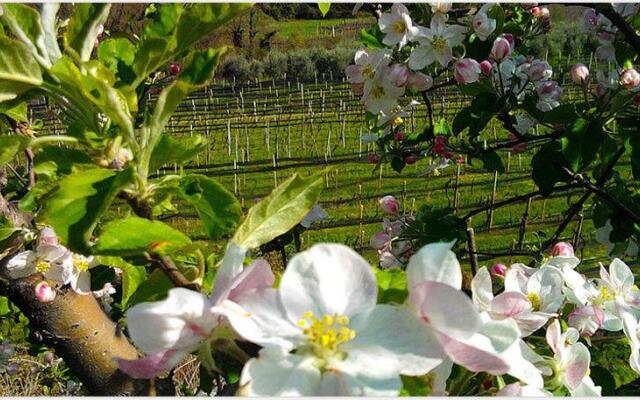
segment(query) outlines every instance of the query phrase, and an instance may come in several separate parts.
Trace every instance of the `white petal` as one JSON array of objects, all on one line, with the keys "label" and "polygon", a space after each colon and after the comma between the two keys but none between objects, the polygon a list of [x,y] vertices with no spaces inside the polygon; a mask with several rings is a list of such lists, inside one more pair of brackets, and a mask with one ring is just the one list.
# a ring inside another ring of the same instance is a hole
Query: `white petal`
[{"label": "white petal", "polygon": [[332,370],[327,372],[323,375],[321,384],[320,395],[325,396],[348,396],[393,397],[398,395],[402,385],[401,380],[399,376],[385,377],[380,377],[370,376],[365,373],[361,374],[346,370]]},{"label": "white petal", "polygon": [[632,272],[628,266],[618,258],[615,258],[611,263],[609,267],[609,272],[611,280],[614,285],[618,289],[623,293],[629,291],[633,285],[634,281],[634,277]]},{"label": "white petal", "polygon": [[212,299],[220,300],[224,296],[223,293],[228,293],[235,277],[239,275],[242,271],[243,263],[247,250],[244,248],[237,245],[232,241],[230,241],[224,256],[220,267],[216,274],[214,288],[212,295]]},{"label": "white petal", "polygon": [[78,274],[78,276],[76,280],[71,281],[71,285],[72,289],[78,293],[83,294],[87,294],[91,292],[91,274],[87,271],[83,271]]},{"label": "white petal", "polygon": [[211,331],[217,324],[218,316],[210,312],[210,303],[204,294],[181,288],[175,288],[170,290],[165,300],[138,304],[129,309],[126,314],[129,333],[135,344],[147,354],[152,354],[174,348],[189,348],[198,345]]},{"label": "white petal", "polygon": [[427,281],[444,283],[456,289],[462,288],[462,275],[460,265],[455,254],[450,250],[456,241],[448,243],[435,243],[429,244],[423,247],[415,254],[410,258],[407,268],[407,277],[408,285],[410,289],[423,282]]},{"label": "white petal", "polygon": [[279,290],[282,303],[292,321],[299,321],[305,312],[311,311],[318,317],[325,315],[344,315],[348,317],[367,311],[374,307],[377,299],[377,285],[370,265],[356,252],[344,245],[332,244],[318,244],[292,258],[283,275]]},{"label": "white petal", "polygon": [[258,358],[251,359],[245,365],[241,374],[240,387],[240,394],[244,396],[311,396],[319,394],[320,378],[320,372],[313,364],[315,358],[299,356],[277,348],[265,348],[260,351]]},{"label": "white petal", "polygon": [[396,307],[388,305],[378,305],[369,314],[357,316],[351,322],[351,328],[355,330],[356,337],[341,348],[349,355],[339,368],[346,367],[349,371],[378,376],[389,377],[401,374],[413,376],[425,374],[442,362],[446,357],[442,349],[430,329],[426,327],[422,321],[404,306]]},{"label": "white petal", "polygon": [[426,281],[410,290],[409,302],[414,309],[433,329],[459,340],[468,338],[480,329],[482,321],[478,312],[468,296],[446,284],[430,281]]},{"label": "white petal", "polygon": [[573,390],[570,390],[571,395],[575,397],[600,397],[602,389],[600,386],[596,386],[595,384],[589,376],[585,376],[579,386]]},{"label": "white petal", "polygon": [[220,307],[215,307],[211,309],[226,316],[236,332],[247,340],[262,346],[277,346],[291,351],[297,343],[303,340],[302,329],[295,326],[287,317],[286,313],[279,300],[278,293],[275,289],[262,289],[244,293],[233,301],[224,301]]},{"label": "white petal", "polygon": [[17,279],[26,277],[31,275],[36,272],[35,263],[36,265],[36,254],[32,251],[24,251],[16,255],[9,260],[6,265],[7,273],[11,279]]},{"label": "white petal", "polygon": [[492,284],[490,275],[486,267],[482,267],[476,274],[473,279],[471,284],[472,294],[472,300],[477,307],[482,310],[488,310],[490,305],[491,300],[493,300],[494,296],[492,290]]}]

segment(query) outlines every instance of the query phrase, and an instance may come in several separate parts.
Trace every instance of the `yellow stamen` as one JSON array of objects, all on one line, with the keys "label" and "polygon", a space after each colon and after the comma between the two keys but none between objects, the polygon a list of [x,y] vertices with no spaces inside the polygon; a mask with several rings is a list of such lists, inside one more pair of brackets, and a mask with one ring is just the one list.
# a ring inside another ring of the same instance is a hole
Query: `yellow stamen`
[{"label": "yellow stamen", "polygon": [[407,27],[405,22],[401,20],[397,20],[393,25],[393,30],[397,33],[403,33],[405,32]]},{"label": "yellow stamen", "polygon": [[78,257],[74,256],[73,259],[73,264],[75,268],[81,271],[87,271],[89,268],[89,262],[86,258],[82,257]]},{"label": "yellow stamen", "polygon": [[51,265],[49,262],[43,259],[39,259],[38,261],[37,259],[36,268],[37,272],[44,273],[48,271],[50,269]]},{"label": "yellow stamen", "polygon": [[535,311],[539,310],[540,306],[540,297],[537,293],[533,292],[531,292],[527,296],[532,305],[532,306]]},{"label": "yellow stamen", "polygon": [[306,312],[303,319],[299,320],[297,325],[303,328],[303,334],[307,337],[310,347],[317,356],[321,358],[325,358],[333,356],[339,353],[339,346],[344,343],[354,339],[356,335],[355,331],[348,327],[349,321],[348,317],[341,315],[325,315],[318,319],[312,312]]},{"label": "yellow stamen", "polygon": [[403,118],[398,116],[393,119],[393,125],[398,126],[403,124]]},{"label": "yellow stamen", "polygon": [[442,37],[438,36],[434,38],[432,42],[432,46],[434,50],[441,50],[445,49],[448,45],[448,42]]}]

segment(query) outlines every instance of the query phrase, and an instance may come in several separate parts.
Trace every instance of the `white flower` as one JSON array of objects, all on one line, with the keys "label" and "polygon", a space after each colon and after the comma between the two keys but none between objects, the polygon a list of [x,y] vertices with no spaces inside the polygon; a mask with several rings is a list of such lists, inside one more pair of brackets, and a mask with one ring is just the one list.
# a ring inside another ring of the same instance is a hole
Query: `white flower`
[{"label": "white flower", "polygon": [[379,77],[365,82],[363,98],[365,109],[373,114],[384,113],[388,113],[397,106],[399,97],[403,95],[405,91],[405,87],[399,87],[385,77]]},{"label": "white flower", "polygon": [[563,92],[563,89],[559,86],[557,82],[553,81],[542,81],[536,83],[536,91],[538,95],[538,101],[536,105],[536,108],[543,112],[547,112],[553,109],[559,105],[559,99]]},{"label": "white flower", "polygon": [[83,294],[88,294],[91,290],[91,276],[89,270],[90,269],[98,265],[97,260],[92,256],[87,257],[77,254],[71,254],[71,263],[72,267],[70,270],[69,283],[74,291]]},{"label": "white flower", "polygon": [[517,115],[519,116],[516,116],[516,123],[514,127],[521,135],[525,135],[528,134],[529,130],[536,126],[537,122],[534,120],[521,115]]},{"label": "white flower", "polygon": [[426,326],[433,331],[448,357],[454,362],[472,371],[486,371],[494,375],[508,374],[537,387],[542,387],[543,381],[539,372],[529,359],[539,360],[539,356],[535,355],[527,345],[519,339],[520,332],[514,320],[491,320],[485,313],[480,313],[466,295],[461,292],[462,276],[459,263],[451,249],[452,243],[433,243],[422,248],[411,258],[407,267],[407,278],[409,289],[409,303],[425,322]]},{"label": "white flower", "polygon": [[44,244],[39,246],[33,251],[30,250],[19,253],[7,262],[6,266],[7,272],[10,278],[15,279],[23,278],[38,273],[42,273],[46,279],[56,281],[62,284],[66,284],[70,282],[72,266],[71,259],[71,255],[66,248],[60,245],[48,245]]},{"label": "white flower", "polygon": [[345,71],[349,83],[356,84],[361,84],[368,80],[372,80],[381,74],[381,73],[390,63],[391,52],[387,49],[378,49],[374,50],[360,50],[355,53],[355,64],[347,66]]},{"label": "white flower", "polygon": [[452,48],[461,44],[464,39],[466,31],[465,27],[458,25],[446,25],[446,19],[443,14],[437,13],[432,18],[430,28],[421,28],[417,38],[419,44],[410,55],[408,64],[411,69],[416,70],[420,70],[430,65],[437,60],[440,65],[444,67],[448,66],[453,57]]},{"label": "white flower", "polygon": [[631,313],[626,312],[622,313],[623,319],[623,330],[629,341],[631,352],[629,363],[631,367],[636,373],[640,374],[640,327],[637,318]]},{"label": "white flower", "polygon": [[490,6],[494,5],[492,4],[488,3],[483,5],[472,19],[472,23],[474,31],[480,40],[484,41],[495,31],[496,27],[496,20],[488,17],[487,12]]},{"label": "white flower", "polygon": [[[613,227],[610,220],[607,220],[604,226],[596,229],[596,233],[595,238],[599,243],[608,245],[608,255],[611,256],[614,254],[615,248],[615,244],[611,242],[609,238],[610,234],[613,230]],[[638,256],[639,251],[639,247],[634,237],[632,237],[627,240],[627,245],[626,249],[621,256],[634,258]]]},{"label": "white flower", "polygon": [[240,380],[241,394],[254,396],[357,395],[396,396],[402,385],[399,375],[423,375],[440,364],[445,357],[430,331],[421,329],[422,322],[405,308],[386,305],[376,305],[377,287],[371,268],[361,256],[345,246],[334,244],[318,244],[292,258],[283,275],[279,289],[265,288],[224,303],[222,307],[235,330],[246,339],[264,347],[257,358],[249,360],[244,366]]},{"label": "white flower", "polygon": [[438,13],[446,15],[448,11],[452,9],[452,3],[448,2],[427,2],[430,6],[433,13]]},{"label": "white flower", "polygon": [[386,34],[383,39],[383,43],[390,46],[398,45],[399,48],[401,48],[418,33],[418,29],[413,26],[408,9],[403,5],[399,3],[395,3],[391,8],[391,13],[383,13],[380,17],[378,23],[381,31]]},{"label": "white flower", "polygon": [[613,7],[621,16],[626,17],[631,16],[636,14],[640,8],[640,4],[631,2],[627,3],[613,3]]},{"label": "white flower", "polygon": [[231,243],[223,259],[222,264],[216,275],[214,290],[210,299],[204,294],[181,288],[170,289],[166,300],[137,304],[129,309],[126,314],[129,334],[135,345],[147,354],[145,358],[134,360],[117,359],[119,368],[131,376],[137,378],[150,379],[173,367],[186,355],[200,347],[204,341],[212,337],[212,331],[221,323],[221,315],[213,310],[214,306],[264,287],[271,287],[275,279],[268,264],[263,260],[257,260],[250,266],[242,268],[246,250]]}]

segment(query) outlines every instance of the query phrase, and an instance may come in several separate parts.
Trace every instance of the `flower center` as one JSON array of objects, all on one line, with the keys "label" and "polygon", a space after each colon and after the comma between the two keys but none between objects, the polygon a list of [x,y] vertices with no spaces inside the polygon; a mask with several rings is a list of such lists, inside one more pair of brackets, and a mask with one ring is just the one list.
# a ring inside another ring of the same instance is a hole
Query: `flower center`
[{"label": "flower center", "polygon": [[371,96],[373,96],[375,98],[379,98],[384,97],[385,93],[384,88],[381,86],[375,86],[371,91]]},{"label": "flower center", "polygon": [[45,273],[50,269],[51,265],[49,262],[44,259],[38,259],[36,263],[36,271],[40,273]]},{"label": "flower center", "polygon": [[325,315],[318,319],[311,311],[304,313],[304,318],[297,323],[303,330],[314,353],[319,357],[325,359],[339,353],[339,346],[355,338],[356,332],[349,328],[349,320],[346,316],[340,315]]},{"label": "flower center", "polygon": [[615,294],[608,290],[609,289],[605,286],[602,286],[600,289],[600,298],[603,302],[608,301],[614,300],[615,298]]},{"label": "flower center", "polygon": [[86,258],[82,257],[78,257],[74,256],[73,259],[73,264],[76,269],[83,272],[88,270],[89,268],[89,262]]},{"label": "flower center", "polygon": [[393,24],[393,29],[397,34],[404,33],[406,30],[406,23],[400,19]]},{"label": "flower center", "polygon": [[375,77],[375,69],[369,64],[365,65],[364,65],[362,70],[362,74],[365,78],[372,79]]},{"label": "flower center", "polygon": [[538,311],[540,307],[540,297],[537,293],[533,292],[531,292],[527,296],[533,307],[534,311]]},{"label": "flower center", "polygon": [[439,51],[446,49],[448,47],[448,43],[446,39],[440,36],[435,36],[432,42],[432,46],[434,50]]}]

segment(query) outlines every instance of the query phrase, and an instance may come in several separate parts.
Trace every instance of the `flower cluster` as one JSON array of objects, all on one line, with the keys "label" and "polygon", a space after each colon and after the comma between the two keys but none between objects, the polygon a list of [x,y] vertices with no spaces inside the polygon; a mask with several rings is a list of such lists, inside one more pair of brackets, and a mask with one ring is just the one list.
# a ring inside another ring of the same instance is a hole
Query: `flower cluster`
[{"label": "flower cluster", "polygon": [[380,267],[384,269],[402,266],[406,264],[409,258],[413,253],[413,249],[411,241],[402,237],[402,232],[413,220],[413,216],[400,214],[400,203],[392,196],[388,195],[379,199],[380,207],[385,215],[383,219],[383,230],[373,234],[370,240],[370,246],[378,252]]},{"label": "flower cluster", "polygon": [[[126,313],[129,331],[134,342],[150,356],[140,360],[119,360],[120,369],[136,377],[150,378],[173,366],[188,353],[200,349],[211,351],[211,345],[236,336],[261,346],[258,355],[244,364],[240,380],[240,394],[255,396],[347,395],[396,396],[402,387],[400,376],[423,376],[432,394],[446,394],[448,379],[454,363],[472,372],[484,372],[497,377],[509,374],[512,384],[494,387],[491,380],[484,390],[502,395],[550,395],[561,390],[576,396],[599,396],[602,389],[588,376],[591,359],[587,339],[599,330],[622,331],[629,337],[631,349],[630,366],[640,374],[640,295],[630,269],[620,260],[614,258],[608,269],[601,265],[600,278],[588,279],[575,270],[579,262],[568,243],[558,243],[538,268],[515,263],[509,267],[500,264],[478,270],[471,283],[471,299],[463,290],[462,269],[452,249],[453,243],[431,243],[408,257],[406,276],[408,297],[403,304],[377,304],[378,289],[372,268],[361,256],[343,245],[317,244],[291,258],[277,288],[269,265],[261,259],[243,267],[246,250],[231,243],[221,265],[211,297],[179,288],[171,290],[166,300],[136,305]],[[381,199],[381,207],[389,214],[398,215],[398,204],[391,196]],[[542,348],[530,338],[545,340],[549,348]],[[231,325],[233,333],[223,327]]]},{"label": "flower cluster", "polygon": [[43,302],[49,302],[55,300],[55,289],[50,286],[50,282],[60,285],[70,285],[77,293],[86,294],[91,292],[90,269],[97,265],[96,259],[92,255],[88,257],[74,253],[59,243],[57,236],[51,228],[45,227],[40,232],[33,250],[29,250],[19,253],[9,260],[6,266],[7,272],[10,278],[15,279],[23,278],[38,273],[42,274],[46,280],[38,284],[35,289],[36,297]]}]

